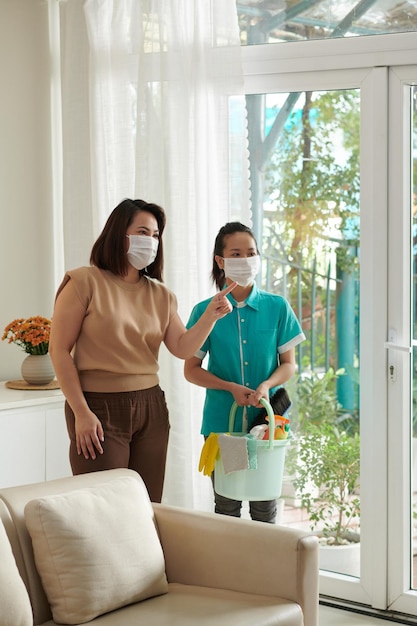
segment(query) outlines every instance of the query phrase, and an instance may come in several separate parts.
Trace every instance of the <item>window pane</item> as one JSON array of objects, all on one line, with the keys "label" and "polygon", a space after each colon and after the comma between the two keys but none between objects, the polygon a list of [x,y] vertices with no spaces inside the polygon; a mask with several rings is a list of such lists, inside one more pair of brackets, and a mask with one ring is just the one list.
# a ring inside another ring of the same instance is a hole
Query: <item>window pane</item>
[{"label": "window pane", "polygon": [[[285,483],[282,498],[281,523],[315,529],[323,538],[321,568],[359,577],[359,516],[360,498],[359,475],[359,246],[360,217],[359,210],[359,127],[360,97],[358,89],[251,95],[246,97],[250,161],[253,223],[258,242],[262,242],[263,273],[261,288],[285,296],[301,321],[307,340],[297,347],[298,372],[286,386],[293,404],[289,414],[293,439],[287,455]],[[354,552],[353,561],[344,566],[338,551],[334,563],[323,561],[329,542],[351,546]]]},{"label": "window pane", "polygon": [[352,36],[360,36],[398,33],[417,30],[417,2],[413,0],[370,0],[366,2],[357,0],[309,0],[301,1],[271,0],[267,2],[256,0],[236,0],[242,45],[285,42]]}]

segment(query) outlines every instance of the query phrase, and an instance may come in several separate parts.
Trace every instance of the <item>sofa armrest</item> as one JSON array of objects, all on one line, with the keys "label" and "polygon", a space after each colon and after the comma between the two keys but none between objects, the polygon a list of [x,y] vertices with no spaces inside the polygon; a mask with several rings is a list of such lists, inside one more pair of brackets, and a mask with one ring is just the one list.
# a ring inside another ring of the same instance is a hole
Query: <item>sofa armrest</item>
[{"label": "sofa armrest", "polygon": [[214,514],[188,510],[161,504],[153,504],[157,526],[165,556],[167,577],[169,582],[219,588],[282,598],[297,602],[302,608],[306,626],[318,626],[318,594],[319,574],[317,537],[300,530]]}]

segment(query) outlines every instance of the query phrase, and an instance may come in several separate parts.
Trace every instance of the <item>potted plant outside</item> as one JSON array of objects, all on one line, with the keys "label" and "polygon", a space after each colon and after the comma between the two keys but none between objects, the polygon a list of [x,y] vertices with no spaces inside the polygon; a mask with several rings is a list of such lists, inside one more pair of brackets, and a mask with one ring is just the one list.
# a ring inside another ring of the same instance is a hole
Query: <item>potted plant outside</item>
[{"label": "potted plant outside", "polygon": [[313,530],[319,529],[327,544],[341,545],[358,540],[357,533],[352,531],[353,522],[359,521],[360,509],[360,499],[358,494],[360,463],[359,465],[360,443],[358,432],[352,435],[332,424],[325,423],[321,425],[309,424],[305,426],[303,433],[298,440],[298,464],[294,483],[301,496],[301,506],[306,509]]},{"label": "potted plant outside", "polygon": [[[338,404],[336,394],[336,380],[342,373],[329,369],[322,377],[317,374],[299,379],[292,392],[296,411],[294,433],[296,454],[291,461],[293,476],[292,482],[298,494],[301,507],[305,509],[309,520],[311,529],[319,535],[321,545],[325,548],[347,546],[358,548],[359,538],[360,499],[359,494],[360,466],[360,440],[357,423],[353,417],[342,412]],[[334,569],[339,572],[359,575],[358,566],[354,566],[355,571],[346,571],[341,561],[341,551],[337,554],[337,566],[326,566],[323,561],[324,550],[321,550],[320,562],[322,569]]]}]

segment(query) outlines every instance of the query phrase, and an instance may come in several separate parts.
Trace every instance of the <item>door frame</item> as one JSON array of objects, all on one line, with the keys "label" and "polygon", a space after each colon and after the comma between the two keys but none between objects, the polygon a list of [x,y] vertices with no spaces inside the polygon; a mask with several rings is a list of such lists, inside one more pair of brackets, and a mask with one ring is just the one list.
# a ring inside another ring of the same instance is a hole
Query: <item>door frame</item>
[{"label": "door frame", "polygon": [[[398,220],[398,206],[404,206],[407,181],[404,177],[404,127],[398,138],[398,111],[402,110],[398,95],[391,95],[398,76],[397,68],[388,71],[388,66],[402,66],[401,72],[410,75],[409,66],[417,63],[417,33],[344,39],[245,47],[242,52],[246,94],[357,88],[361,89],[361,257],[361,364],[360,408],[362,449],[361,454],[361,578],[357,579],[322,571],[320,578],[320,592],[323,597],[341,600],[376,609],[395,611],[417,615],[417,593],[409,591],[410,569],[410,522],[411,518],[409,466],[410,453],[408,420],[401,420],[401,415],[409,415],[409,386],[389,381],[388,367],[393,351],[385,347],[390,338],[388,328],[397,328],[397,343],[407,339],[401,331],[410,322],[409,283],[404,278],[407,267],[409,280],[410,261],[405,253],[394,263],[395,251],[404,250],[404,220]],[[397,381],[402,381],[407,352],[396,352]],[[396,79],[389,77],[396,71]],[[395,424],[395,438],[391,433]]]},{"label": "door frame", "polygon": [[[412,513],[411,500],[412,494],[411,471],[412,456],[411,451],[412,441],[410,428],[412,387],[412,361],[411,354],[412,338],[411,283],[412,279],[411,236],[411,152],[412,148],[411,133],[410,86],[417,84],[417,65],[390,67],[389,76],[389,196],[388,215],[389,232],[388,255],[388,329],[395,329],[397,349],[388,351],[388,369],[392,364],[398,372],[392,382],[388,377],[388,422],[395,430],[395,437],[388,437],[388,600],[389,610],[417,615],[417,592],[411,589],[411,579],[413,574],[412,557]],[[402,250],[402,254],[398,255],[398,250]]]}]

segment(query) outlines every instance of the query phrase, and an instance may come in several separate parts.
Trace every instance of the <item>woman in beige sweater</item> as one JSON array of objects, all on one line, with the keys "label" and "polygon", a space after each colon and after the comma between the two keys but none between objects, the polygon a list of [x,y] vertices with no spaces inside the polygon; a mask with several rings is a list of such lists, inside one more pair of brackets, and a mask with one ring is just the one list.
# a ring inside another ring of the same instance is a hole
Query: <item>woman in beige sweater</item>
[{"label": "woman in beige sweater", "polygon": [[162,284],[163,260],[163,233],[165,226],[165,212],[158,205],[139,200],[125,199],[114,209],[92,249],[89,266],[67,271],[57,293],[52,322],[50,353],[58,380],[66,399],[65,412],[70,441],[70,459],[73,473],[77,474],[119,467],[128,467],[140,473],[153,501],[160,502],[162,495],[169,430],[169,419],[164,393],[159,386],[158,371],[158,354],[162,341],[174,356],[184,359],[191,356],[202,344],[211,331],[216,321],[230,312],[231,306],[226,296],[235,285],[215,296],[204,314],[192,328],[186,330],[178,314],[176,296]]}]

